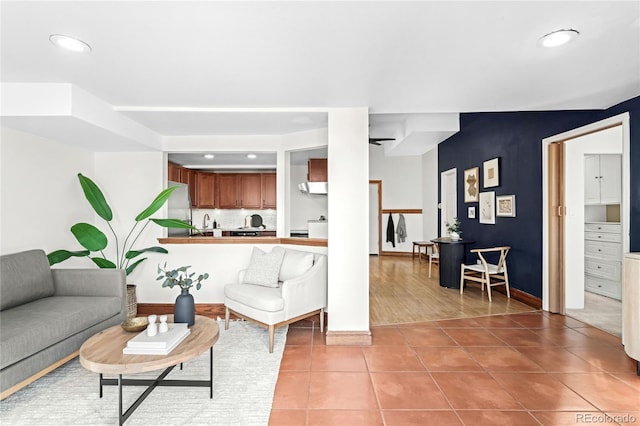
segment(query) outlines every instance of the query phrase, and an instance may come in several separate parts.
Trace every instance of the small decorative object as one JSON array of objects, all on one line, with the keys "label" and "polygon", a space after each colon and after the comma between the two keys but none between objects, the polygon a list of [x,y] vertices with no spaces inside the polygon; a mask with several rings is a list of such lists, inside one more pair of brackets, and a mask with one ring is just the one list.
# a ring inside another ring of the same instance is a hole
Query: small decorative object
[{"label": "small decorative object", "polygon": [[161,333],[165,333],[168,331],[167,316],[168,315],[162,315],[159,317],[160,323],[158,328],[158,332]]},{"label": "small decorative object", "polygon": [[137,317],[133,318],[129,318],[120,325],[125,331],[130,332],[139,332],[146,329],[149,323],[147,317]]},{"label": "small decorative object", "polygon": [[496,215],[503,217],[516,217],[515,199],[515,195],[505,195],[503,196],[496,196]]},{"label": "small decorative object", "polygon": [[450,223],[448,222],[444,225],[446,225],[447,232],[448,232],[452,240],[458,240],[461,238],[460,221],[456,218],[458,217],[454,217],[452,222]]},{"label": "small decorative object", "polygon": [[478,202],[479,198],[479,167],[464,170],[464,203],[474,202]]},{"label": "small decorative object", "polygon": [[146,331],[146,334],[151,337],[157,335],[158,331],[158,326],[155,322],[158,316],[154,315],[149,315],[148,318],[149,324]]},{"label": "small decorative object", "polygon": [[483,224],[495,224],[495,192],[484,192],[480,193],[479,212],[479,222]]},{"label": "small decorative object", "polygon": [[494,158],[483,163],[484,188],[495,187],[499,186],[499,158]]},{"label": "small decorative object", "polygon": [[476,217],[476,208],[474,207],[468,207],[468,218],[471,219],[475,219]]},{"label": "small decorative object", "polygon": [[201,274],[195,279],[193,279],[195,273],[188,273],[188,269],[192,266],[183,266],[173,270],[166,270],[166,262],[163,268],[158,265],[158,275],[157,280],[164,280],[162,287],[167,287],[172,288],[177,285],[181,287],[181,293],[176,299],[174,307],[174,323],[186,323],[190,326],[195,323],[195,306],[193,296],[189,293],[189,289],[195,285],[197,291],[201,288],[201,282],[209,277],[208,273]]}]

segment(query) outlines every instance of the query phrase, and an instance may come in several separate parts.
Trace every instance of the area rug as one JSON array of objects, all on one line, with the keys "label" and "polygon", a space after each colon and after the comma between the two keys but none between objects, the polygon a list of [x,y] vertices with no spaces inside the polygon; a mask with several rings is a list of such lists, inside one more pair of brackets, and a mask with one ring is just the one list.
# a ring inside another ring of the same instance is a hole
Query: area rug
[{"label": "area rug", "polygon": [[[219,340],[214,346],[213,360],[214,388],[213,399],[209,398],[209,388],[157,387],[129,418],[125,425],[267,425],[286,338],[287,326],[276,330],[273,354],[268,352],[268,335],[265,329],[243,321],[231,321],[229,330],[224,330],[224,323],[219,320],[220,332]],[[118,425],[118,386],[104,386],[103,399],[98,396],[98,374],[85,370],[76,358],[2,401],[0,405],[0,425]],[[185,364],[182,371],[177,366],[166,378],[204,380],[208,379],[209,351]],[[145,388],[139,387],[125,387],[123,391],[124,406],[128,407]],[[140,378],[154,376],[145,374],[125,377]]]}]

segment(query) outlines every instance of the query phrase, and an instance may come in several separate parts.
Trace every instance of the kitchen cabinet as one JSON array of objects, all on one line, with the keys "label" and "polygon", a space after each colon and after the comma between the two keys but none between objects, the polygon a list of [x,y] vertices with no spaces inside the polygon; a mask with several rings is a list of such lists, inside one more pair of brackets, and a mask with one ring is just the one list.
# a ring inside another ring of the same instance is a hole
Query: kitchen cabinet
[{"label": "kitchen cabinet", "polygon": [[308,174],[307,178],[309,182],[328,182],[327,159],[308,159]]},{"label": "kitchen cabinet", "polygon": [[194,206],[201,208],[215,208],[216,206],[215,200],[216,188],[216,179],[217,175],[213,173],[201,172],[195,172],[196,177],[195,194],[195,200]]},{"label": "kitchen cabinet", "polygon": [[262,209],[272,209],[276,208],[277,200],[277,184],[276,173],[270,174],[261,174],[262,186],[261,190],[262,194]]},{"label": "kitchen cabinet", "polygon": [[591,222],[585,224],[585,290],[620,300],[621,296],[622,268],[622,248],[621,227],[620,223],[602,222]]},{"label": "kitchen cabinet", "polygon": [[258,209],[262,208],[262,186],[261,175],[256,173],[240,174],[221,174],[218,174],[218,181],[217,185],[218,191],[218,202],[217,207],[223,209],[228,209],[247,208]]},{"label": "kitchen cabinet", "polygon": [[601,154],[599,155],[585,155],[585,204],[621,204],[621,156],[616,154]]},{"label": "kitchen cabinet", "polygon": [[187,182],[189,189],[189,194],[191,201],[193,207],[197,207],[197,182],[198,172],[188,169],[182,169],[187,171]]},{"label": "kitchen cabinet", "polygon": [[169,162],[168,165],[168,180],[174,182],[181,182],[181,174],[182,168],[180,165],[173,163]]}]

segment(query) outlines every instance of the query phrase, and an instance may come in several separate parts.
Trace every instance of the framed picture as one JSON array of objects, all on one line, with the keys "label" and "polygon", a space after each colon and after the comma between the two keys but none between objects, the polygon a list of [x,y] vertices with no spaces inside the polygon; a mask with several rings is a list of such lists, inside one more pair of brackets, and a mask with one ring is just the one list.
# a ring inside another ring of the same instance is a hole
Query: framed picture
[{"label": "framed picture", "polygon": [[476,217],[476,210],[475,206],[473,207],[468,207],[468,218],[471,219],[475,219]]},{"label": "framed picture", "polygon": [[496,196],[496,215],[504,217],[516,217],[516,212],[515,195],[505,195],[503,196]]},{"label": "framed picture", "polygon": [[491,191],[489,192],[483,192],[479,194],[479,222],[483,224],[495,224],[495,192]]},{"label": "framed picture", "polygon": [[464,202],[467,203],[474,202],[478,202],[479,198],[479,167],[467,169],[464,172]]},{"label": "framed picture", "polygon": [[494,158],[483,163],[483,177],[484,181],[483,188],[495,187],[499,186],[499,158]]}]

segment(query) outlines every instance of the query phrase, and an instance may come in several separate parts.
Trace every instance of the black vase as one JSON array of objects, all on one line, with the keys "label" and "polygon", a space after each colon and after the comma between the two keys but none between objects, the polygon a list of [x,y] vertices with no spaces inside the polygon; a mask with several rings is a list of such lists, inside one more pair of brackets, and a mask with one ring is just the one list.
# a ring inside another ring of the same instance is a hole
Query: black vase
[{"label": "black vase", "polygon": [[181,294],[178,295],[175,302],[174,311],[174,323],[187,323],[189,327],[195,323],[195,311],[194,300],[193,296],[189,293],[188,289],[182,289]]}]

